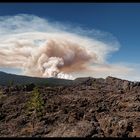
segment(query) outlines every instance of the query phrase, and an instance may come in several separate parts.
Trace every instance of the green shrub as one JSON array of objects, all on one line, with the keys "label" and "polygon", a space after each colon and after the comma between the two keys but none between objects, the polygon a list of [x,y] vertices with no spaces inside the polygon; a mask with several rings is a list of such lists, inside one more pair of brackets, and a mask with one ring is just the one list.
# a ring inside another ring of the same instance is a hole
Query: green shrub
[{"label": "green shrub", "polygon": [[12,87],[14,85],[14,81],[12,80],[10,80],[9,83],[9,87]]},{"label": "green shrub", "polygon": [[0,100],[3,96],[3,94],[1,90],[0,91]]},{"label": "green shrub", "polygon": [[44,102],[42,98],[40,93],[39,92],[38,88],[36,87],[35,87],[32,92],[31,98],[30,99],[27,104],[27,109],[28,115],[32,115],[31,116],[33,115],[37,117],[41,117],[43,115],[44,109]]},{"label": "green shrub", "polygon": [[1,99],[7,95],[4,95],[2,90],[0,88],[0,99]]},{"label": "green shrub", "polygon": [[26,107],[27,115],[29,115],[31,118],[31,123],[33,131],[33,133],[35,129],[38,121],[43,116],[44,112],[44,102],[39,91],[37,87],[35,87],[32,92],[31,98],[29,100],[26,105],[27,109]]}]

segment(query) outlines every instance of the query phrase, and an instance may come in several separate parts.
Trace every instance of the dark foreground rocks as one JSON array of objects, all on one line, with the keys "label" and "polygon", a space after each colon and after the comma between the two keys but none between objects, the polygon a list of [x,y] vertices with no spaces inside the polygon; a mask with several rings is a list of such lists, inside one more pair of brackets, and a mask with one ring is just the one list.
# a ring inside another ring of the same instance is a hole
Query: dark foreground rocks
[{"label": "dark foreground rocks", "polygon": [[75,80],[73,85],[69,86],[45,87],[46,86],[39,87],[39,92],[44,102],[43,111],[43,115],[35,118],[29,115],[26,108],[26,103],[30,100],[32,92],[34,85],[27,86],[23,88],[13,87],[11,89],[7,87],[1,87],[0,98],[0,137],[140,137],[140,82],[135,82],[137,83],[132,82],[111,77],[107,77],[106,79],[84,78],[80,78]]}]

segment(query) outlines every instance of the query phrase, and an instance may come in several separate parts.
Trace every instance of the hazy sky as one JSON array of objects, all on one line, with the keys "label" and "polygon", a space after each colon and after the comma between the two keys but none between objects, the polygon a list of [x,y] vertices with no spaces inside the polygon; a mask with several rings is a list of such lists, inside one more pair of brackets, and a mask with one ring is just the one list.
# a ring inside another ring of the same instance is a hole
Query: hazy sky
[{"label": "hazy sky", "polygon": [[[63,3],[65,4],[59,3],[24,3],[17,3],[19,4],[13,3],[2,3],[0,5],[0,16],[10,16],[18,14],[32,14],[39,17],[48,19],[53,22],[53,21],[57,21],[66,24],[79,26],[86,29],[93,29],[98,30],[102,32],[106,32],[111,34],[112,36],[116,38],[120,45],[120,46],[119,50],[113,53],[108,57],[108,61],[111,65],[111,63],[123,64],[129,67],[133,67],[140,68],[139,64],[140,56],[140,27],[139,29],[140,23],[140,4],[138,3],[134,4],[130,3],[122,3],[118,4],[114,3],[110,4],[106,3],[106,4],[102,3],[96,4],[98,3]],[[139,71],[136,77],[140,76]]]}]

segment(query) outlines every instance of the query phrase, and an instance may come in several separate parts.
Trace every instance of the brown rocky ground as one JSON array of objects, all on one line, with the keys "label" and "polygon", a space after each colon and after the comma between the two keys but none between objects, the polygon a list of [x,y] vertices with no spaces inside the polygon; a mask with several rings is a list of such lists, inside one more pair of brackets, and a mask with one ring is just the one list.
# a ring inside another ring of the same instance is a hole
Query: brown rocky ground
[{"label": "brown rocky ground", "polygon": [[27,113],[26,109],[26,104],[30,99],[32,94],[33,84],[30,88],[6,87],[1,87],[0,100],[0,137],[65,137],[140,137],[140,82],[135,82],[137,83],[132,82],[111,77],[107,77],[106,79],[82,78],[76,79],[71,86],[67,86],[47,87],[48,86],[39,87],[39,91],[45,105],[43,107],[43,115],[38,118],[34,118]]}]

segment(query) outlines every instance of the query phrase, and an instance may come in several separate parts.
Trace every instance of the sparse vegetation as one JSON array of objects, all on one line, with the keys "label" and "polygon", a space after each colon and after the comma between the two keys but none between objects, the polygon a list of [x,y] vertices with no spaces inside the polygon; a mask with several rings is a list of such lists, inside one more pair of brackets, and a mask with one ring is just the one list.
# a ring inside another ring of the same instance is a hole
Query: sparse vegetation
[{"label": "sparse vegetation", "polygon": [[0,100],[2,98],[3,94],[3,93],[0,89]]},{"label": "sparse vegetation", "polygon": [[27,115],[28,115],[32,118],[32,122],[33,130],[35,126],[35,122],[43,116],[44,110],[44,102],[42,98],[38,88],[36,87],[35,87],[32,92],[32,93],[31,97],[27,103]]},{"label": "sparse vegetation", "polygon": [[33,114],[34,111],[37,116],[38,117],[40,117],[42,115],[44,107],[44,102],[42,98],[38,88],[36,87],[35,87],[32,92],[31,98],[30,99],[27,104],[27,106],[29,114]]},{"label": "sparse vegetation", "polygon": [[0,88],[0,99],[1,99],[7,95],[4,95],[2,90]]},{"label": "sparse vegetation", "polygon": [[14,83],[13,79],[12,81],[11,79],[9,82],[9,87],[12,87]]}]

